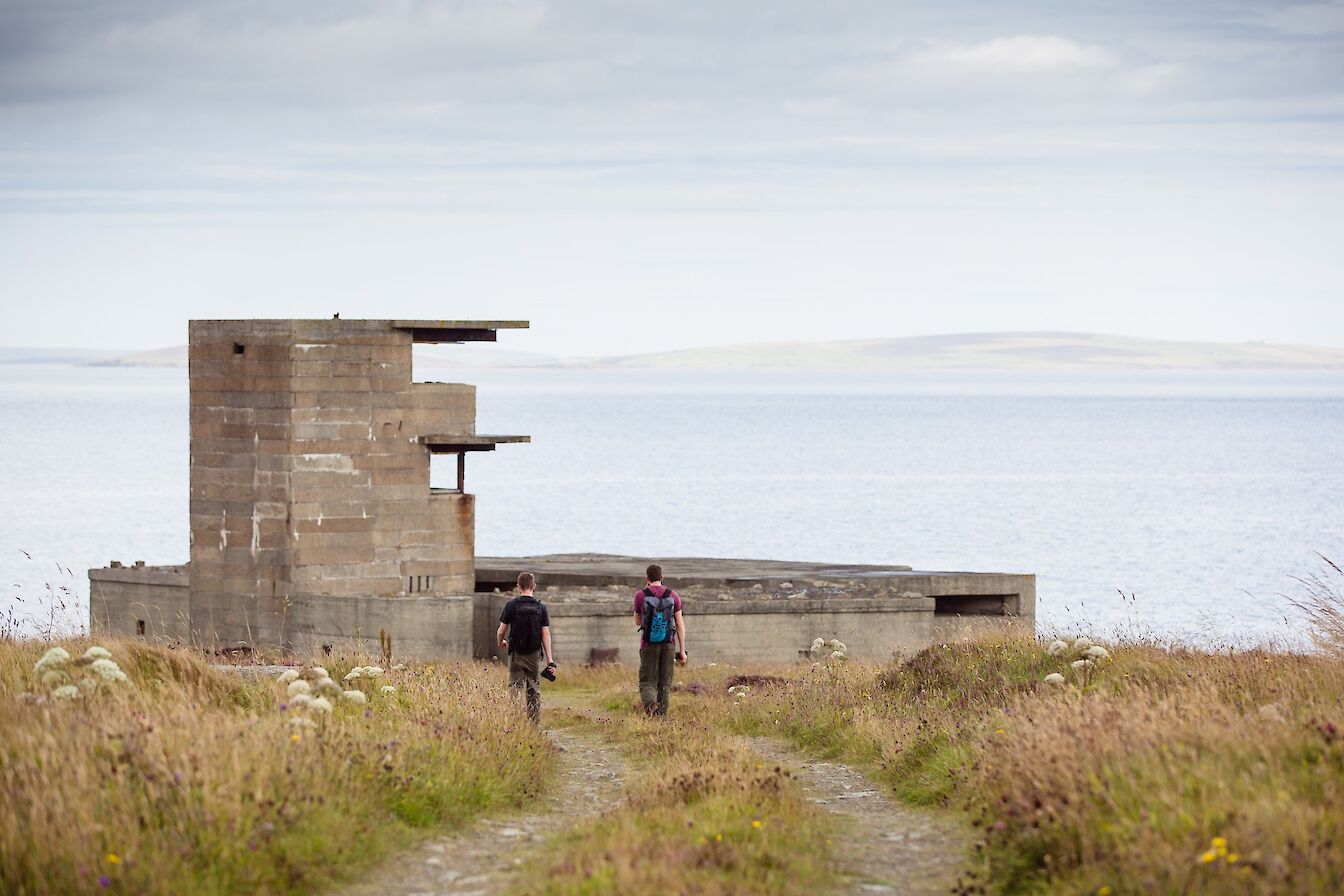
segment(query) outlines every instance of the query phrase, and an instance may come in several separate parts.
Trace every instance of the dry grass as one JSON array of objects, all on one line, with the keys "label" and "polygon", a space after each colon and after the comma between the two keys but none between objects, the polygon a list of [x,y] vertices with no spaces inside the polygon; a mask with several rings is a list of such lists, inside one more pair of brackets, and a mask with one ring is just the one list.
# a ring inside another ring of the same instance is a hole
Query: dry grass
[{"label": "dry grass", "polygon": [[570,722],[621,744],[632,765],[624,801],[613,810],[560,836],[528,870],[528,878],[519,889],[556,896],[611,893],[694,893],[709,896],[747,896],[751,894],[813,894],[831,891],[837,881],[829,860],[826,817],[803,798],[797,782],[783,769],[754,757],[739,741],[714,728],[707,713],[697,713],[695,703],[683,700],[671,719],[646,719],[635,709],[631,671],[606,669],[571,674],[580,691],[607,693],[610,712],[600,717],[572,716]]},{"label": "dry grass", "polygon": [[965,892],[1138,893],[1335,893],[1344,888],[1344,670],[1331,659],[1257,651],[1203,652],[1137,644],[1116,644],[1085,690],[1073,679],[1063,688],[1043,684],[1044,675],[1069,668],[1032,639],[998,639],[932,647],[891,668],[855,667],[794,674],[791,683],[755,689],[738,702],[706,701],[719,712],[719,724],[742,732],[783,734],[814,754],[837,756],[868,765],[906,801],[953,806],[968,812],[983,834],[977,871],[966,879]]},{"label": "dry grass", "polygon": [[[512,701],[502,700],[498,672],[468,665],[420,666],[378,680],[398,687],[390,696],[371,686],[366,708],[342,701],[312,729],[290,727],[283,688],[272,681],[213,670],[195,656],[133,642],[107,643],[131,682],[65,703],[34,705],[18,700],[19,692],[41,690],[31,671],[48,644],[0,643],[0,699],[6,719],[0,735],[0,891],[9,895],[109,891],[142,894],[311,892],[350,875],[433,830],[495,807],[523,802],[541,790],[552,753],[546,738],[528,724]],[[326,666],[336,676],[368,660],[348,656]],[[76,656],[89,642],[64,644]]]}]

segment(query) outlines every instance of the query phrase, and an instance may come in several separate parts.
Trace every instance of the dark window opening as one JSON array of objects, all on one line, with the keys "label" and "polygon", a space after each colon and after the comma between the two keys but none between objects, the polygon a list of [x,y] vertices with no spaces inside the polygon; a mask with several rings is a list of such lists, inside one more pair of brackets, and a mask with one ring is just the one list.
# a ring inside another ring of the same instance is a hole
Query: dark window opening
[{"label": "dark window opening", "polygon": [[240,343],[233,343],[233,353],[236,355],[241,355],[245,354],[245,345]]},{"label": "dark window opening", "polygon": [[425,593],[433,590],[433,576],[409,576],[407,589],[408,593]]},{"label": "dark window opening", "polygon": [[138,619],[136,622],[136,634],[142,636],[146,634],[146,622],[142,619]]},{"label": "dark window opening", "polygon": [[935,615],[988,616],[1003,616],[1018,615],[1020,607],[1020,595],[953,595],[935,596]]}]

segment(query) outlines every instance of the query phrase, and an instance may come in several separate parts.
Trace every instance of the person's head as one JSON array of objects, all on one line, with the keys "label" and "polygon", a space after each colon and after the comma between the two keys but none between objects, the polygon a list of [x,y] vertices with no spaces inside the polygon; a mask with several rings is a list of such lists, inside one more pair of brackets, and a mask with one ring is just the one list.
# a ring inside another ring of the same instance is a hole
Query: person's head
[{"label": "person's head", "polygon": [[534,591],[536,584],[535,576],[529,572],[521,572],[517,579],[517,589],[522,594],[529,594]]},{"label": "person's head", "polygon": [[661,566],[657,564],[650,564],[646,570],[646,578],[648,582],[652,584],[657,583],[661,583],[663,578],[663,571]]}]

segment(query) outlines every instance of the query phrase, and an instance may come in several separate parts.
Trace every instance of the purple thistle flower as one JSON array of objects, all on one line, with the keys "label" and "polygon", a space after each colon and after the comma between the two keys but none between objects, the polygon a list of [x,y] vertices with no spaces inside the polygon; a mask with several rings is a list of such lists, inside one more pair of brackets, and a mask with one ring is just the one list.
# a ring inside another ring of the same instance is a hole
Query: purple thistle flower
[{"label": "purple thistle flower", "polygon": [[105,888],[110,887],[111,883],[111,879],[108,875],[104,874],[99,876],[98,880],[100,887]]}]

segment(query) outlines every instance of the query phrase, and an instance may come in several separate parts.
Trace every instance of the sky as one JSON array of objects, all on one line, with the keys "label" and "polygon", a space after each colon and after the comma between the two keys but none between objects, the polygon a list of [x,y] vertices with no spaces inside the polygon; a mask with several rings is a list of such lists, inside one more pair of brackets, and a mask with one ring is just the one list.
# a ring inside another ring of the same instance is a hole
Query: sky
[{"label": "sky", "polygon": [[615,0],[427,2],[0,0],[0,345],[146,349],[182,343],[191,317],[530,318],[533,330],[500,336],[510,350],[598,356],[761,340],[870,338],[973,331],[1058,329],[1166,338],[1344,344],[1344,3],[832,0],[737,2]]}]

